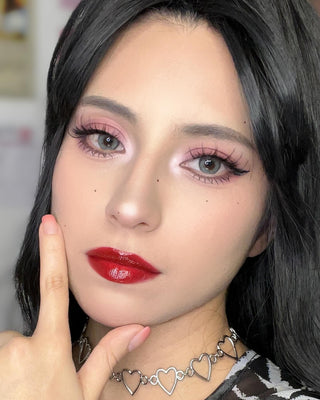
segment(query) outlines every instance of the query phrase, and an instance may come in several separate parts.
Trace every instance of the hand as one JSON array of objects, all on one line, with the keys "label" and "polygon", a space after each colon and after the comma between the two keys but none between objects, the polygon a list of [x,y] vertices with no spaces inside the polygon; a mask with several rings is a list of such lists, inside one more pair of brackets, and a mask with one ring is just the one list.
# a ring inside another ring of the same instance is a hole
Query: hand
[{"label": "hand", "polygon": [[0,400],[32,400],[36,399],[55,400],[94,400],[98,399],[117,362],[129,351],[139,346],[148,336],[150,329],[137,325],[124,326],[113,330],[106,335],[94,349],[85,364],[77,374],[72,358],[72,347],[68,319],[68,281],[67,266],[62,231],[52,215],[47,215],[43,219],[39,229],[40,247],[40,283],[41,303],[38,324],[32,337],[25,337],[16,332],[7,332],[0,334]]}]

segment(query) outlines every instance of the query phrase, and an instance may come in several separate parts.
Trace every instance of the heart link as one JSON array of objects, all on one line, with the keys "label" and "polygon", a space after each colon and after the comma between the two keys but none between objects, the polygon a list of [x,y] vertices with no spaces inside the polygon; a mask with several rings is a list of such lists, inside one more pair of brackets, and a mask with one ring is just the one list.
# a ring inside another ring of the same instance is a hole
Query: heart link
[{"label": "heart link", "polygon": [[[235,340],[231,337],[227,335],[224,335],[222,339],[222,340],[219,341],[217,345],[217,353],[228,357],[237,361],[238,359],[239,361],[238,353],[235,344]],[[226,340],[227,341],[231,344],[233,353],[231,354],[222,349],[221,346],[223,346],[226,344]]]},{"label": "heart link", "polygon": [[[132,397],[135,393],[136,393],[140,386],[142,382],[142,375],[141,371],[137,370],[132,370],[124,369],[122,372],[122,381],[126,389]],[[126,378],[126,374],[130,375],[130,376],[134,375],[138,375],[139,376],[139,380],[137,384],[132,389],[129,385]]]},{"label": "heart link", "polygon": [[[170,367],[167,369],[163,369],[161,368],[156,371],[155,375],[152,376],[149,380],[149,382],[153,385],[154,385],[158,384],[164,392],[170,396],[172,395],[176,387],[177,383],[178,380],[182,380],[181,375],[182,373],[183,375],[183,371],[179,371],[174,367]],[[172,380],[171,387],[165,387],[159,375],[161,374],[165,374],[166,375],[172,371],[174,374],[174,376]]]},{"label": "heart link", "polygon": [[[209,354],[205,353],[203,353],[197,358],[193,358],[190,362],[190,368],[194,373],[194,374],[203,380],[208,381],[210,381],[211,375],[212,366]],[[208,367],[206,375],[201,374],[198,370],[197,372],[197,367],[195,367],[195,364],[199,364],[203,361],[201,360],[206,360],[207,362]]]}]

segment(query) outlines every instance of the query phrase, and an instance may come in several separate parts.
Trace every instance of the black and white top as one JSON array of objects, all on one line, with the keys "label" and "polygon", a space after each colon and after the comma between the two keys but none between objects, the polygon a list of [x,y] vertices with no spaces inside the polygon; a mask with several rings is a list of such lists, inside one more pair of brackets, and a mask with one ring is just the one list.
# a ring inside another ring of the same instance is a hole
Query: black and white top
[{"label": "black and white top", "polygon": [[250,349],[239,359],[233,367],[225,380],[206,400],[273,400],[282,399],[309,400],[320,399],[320,394],[312,391],[304,387],[299,387],[290,381],[289,377],[281,372],[279,368],[269,360],[259,355]]}]

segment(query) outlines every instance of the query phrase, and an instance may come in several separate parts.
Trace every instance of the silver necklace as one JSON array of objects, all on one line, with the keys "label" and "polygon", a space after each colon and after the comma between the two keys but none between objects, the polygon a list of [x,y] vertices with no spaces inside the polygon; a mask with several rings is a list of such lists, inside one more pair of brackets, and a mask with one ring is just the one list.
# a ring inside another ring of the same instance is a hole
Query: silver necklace
[{"label": "silver necklace", "polygon": [[[171,396],[176,388],[177,383],[182,381],[186,378],[190,378],[195,376],[205,381],[209,382],[212,374],[212,368],[222,357],[226,356],[235,360],[239,359],[236,347],[236,343],[239,337],[233,328],[230,328],[230,335],[224,335],[217,343],[215,353],[203,353],[198,357],[191,359],[188,366],[185,370],[180,370],[172,366],[166,369],[160,368],[156,370],[154,374],[149,377],[145,375],[139,370],[124,369],[119,372],[112,372],[110,380],[122,383],[132,397],[140,387],[149,384],[153,386],[158,385],[167,395]],[[87,325],[85,325],[79,340],[75,343],[79,346],[78,362],[80,366],[85,363],[92,351],[92,348],[87,337],[85,335]],[[130,376],[136,376],[136,382],[130,386],[128,381]],[[227,342],[231,345],[231,353],[225,351],[224,347]],[[166,385],[163,381],[164,376],[166,376]],[[201,363],[201,373],[199,369]],[[203,373],[203,368],[207,372]]]}]

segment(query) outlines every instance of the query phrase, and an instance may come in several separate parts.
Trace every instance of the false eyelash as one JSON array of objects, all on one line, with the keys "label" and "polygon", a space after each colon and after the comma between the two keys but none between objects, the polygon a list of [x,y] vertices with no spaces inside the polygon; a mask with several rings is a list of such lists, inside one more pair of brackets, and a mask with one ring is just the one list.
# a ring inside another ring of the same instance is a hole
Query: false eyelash
[{"label": "false eyelash", "polygon": [[[237,160],[233,159],[234,150],[228,155],[224,153],[217,150],[218,149],[205,148],[203,145],[201,148],[189,149],[189,153],[193,160],[202,157],[209,156],[214,157],[223,162],[224,164],[232,173],[234,175],[241,176],[251,171],[239,167],[239,162],[242,158],[242,154]],[[208,179],[215,179],[211,177]],[[230,181],[230,176],[229,179]]]},{"label": "false eyelash", "polygon": [[[116,129],[108,125],[100,124],[93,124],[92,126],[88,127],[81,126],[73,128],[70,134],[74,138],[78,139],[78,144],[81,149],[93,156],[105,158],[113,158],[114,152],[106,152],[100,151],[87,144],[86,138],[91,135],[108,135],[112,136],[118,140],[122,144],[120,136]],[[122,151],[114,151],[117,153],[122,153]]]},{"label": "false eyelash", "polygon": [[72,131],[74,133],[75,137],[83,137],[95,134],[108,135],[108,134],[115,137],[116,138],[120,141],[120,136],[116,129],[108,125],[102,124],[94,124],[89,127],[84,127],[86,126],[81,125],[78,127],[73,128]]},{"label": "false eyelash", "polygon": [[[235,149],[229,154],[224,153],[218,150],[219,149],[206,148],[203,146],[200,148],[190,149],[187,153],[191,158],[180,164],[180,165],[191,173],[194,180],[202,182],[206,184],[220,184],[229,182],[232,176],[240,176],[245,174],[250,171],[239,167],[239,162],[242,157],[242,154],[236,161],[234,158]],[[196,160],[206,156],[213,157],[220,161],[224,166],[225,170],[223,174],[217,175],[208,175],[204,173],[196,172],[194,168],[187,167],[187,164],[192,160]]]},{"label": "false eyelash", "polygon": [[[207,148],[203,146],[202,147],[191,149],[186,153],[190,155],[191,159],[196,159],[207,156],[214,157],[222,162],[226,169],[224,175],[212,176],[196,173],[193,168],[183,167],[191,172],[193,179],[209,184],[217,184],[229,182],[232,176],[232,175],[239,176],[246,174],[250,171],[239,167],[239,162],[243,155],[234,160],[234,156],[235,150],[228,154],[222,152],[217,149]],[[106,152],[96,149],[87,143],[87,137],[91,135],[110,135],[117,139],[122,146],[123,146],[120,135],[114,127],[102,124],[95,124],[89,127],[81,126],[73,128],[69,134],[78,140],[79,147],[85,152],[94,157],[111,159],[120,153],[124,153],[124,149],[120,151],[118,150]],[[182,165],[188,163],[189,159],[180,164]]]}]

